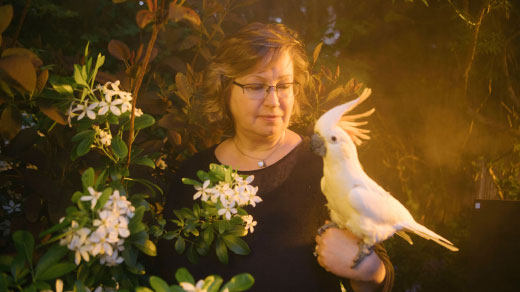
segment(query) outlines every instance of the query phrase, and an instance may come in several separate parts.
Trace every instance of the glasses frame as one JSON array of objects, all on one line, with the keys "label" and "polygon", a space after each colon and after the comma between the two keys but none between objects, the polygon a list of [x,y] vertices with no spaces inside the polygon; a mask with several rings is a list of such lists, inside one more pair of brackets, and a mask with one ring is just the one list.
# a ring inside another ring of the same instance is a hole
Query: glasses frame
[{"label": "glasses frame", "polygon": [[[244,95],[250,99],[255,100],[260,100],[265,99],[271,91],[272,87],[275,91],[278,97],[280,97],[278,90],[280,85],[286,85],[290,84],[293,85],[293,96],[296,96],[299,92],[299,87],[300,83],[296,82],[287,82],[279,83],[273,86],[265,84],[259,83],[254,83],[242,84],[235,81],[233,81],[233,84],[238,86],[242,88],[243,92]],[[248,96],[245,93],[245,87],[249,85],[261,85],[265,87],[266,88],[265,93],[265,95],[261,98],[252,98]],[[298,87],[297,92],[298,93],[294,94],[294,88],[296,88],[297,87]]]}]

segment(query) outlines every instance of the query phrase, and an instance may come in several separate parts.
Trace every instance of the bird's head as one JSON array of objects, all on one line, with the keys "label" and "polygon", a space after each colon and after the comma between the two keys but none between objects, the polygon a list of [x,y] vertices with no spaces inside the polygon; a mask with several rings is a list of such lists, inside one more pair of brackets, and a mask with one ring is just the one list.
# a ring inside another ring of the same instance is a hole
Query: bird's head
[{"label": "bird's head", "polygon": [[351,153],[356,154],[356,144],[359,145],[363,141],[360,139],[369,139],[368,130],[360,129],[356,127],[367,123],[354,121],[359,118],[371,115],[375,110],[373,109],[361,114],[356,115],[342,116],[346,113],[350,111],[371,95],[371,89],[365,88],[361,95],[356,99],[341,105],[336,106],[322,115],[316,123],[311,140],[311,147],[312,151],[321,156],[326,156],[329,152],[334,153],[338,152],[345,156]]}]

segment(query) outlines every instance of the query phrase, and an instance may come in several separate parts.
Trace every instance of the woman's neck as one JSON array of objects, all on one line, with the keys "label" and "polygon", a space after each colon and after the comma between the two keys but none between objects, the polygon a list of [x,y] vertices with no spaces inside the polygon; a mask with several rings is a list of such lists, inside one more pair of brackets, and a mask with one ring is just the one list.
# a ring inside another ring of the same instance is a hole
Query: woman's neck
[{"label": "woman's neck", "polygon": [[276,135],[272,135],[267,137],[250,134],[246,134],[238,132],[235,135],[232,139],[238,148],[239,151],[247,151],[247,153],[263,153],[271,151],[275,148],[282,144],[286,134],[284,129],[284,131]]}]

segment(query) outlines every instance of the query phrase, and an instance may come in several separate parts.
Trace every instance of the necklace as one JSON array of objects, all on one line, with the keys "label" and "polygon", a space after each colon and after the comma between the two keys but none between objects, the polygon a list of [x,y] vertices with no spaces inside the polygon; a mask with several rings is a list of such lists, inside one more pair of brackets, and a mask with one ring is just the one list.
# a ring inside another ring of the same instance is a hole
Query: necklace
[{"label": "necklace", "polygon": [[239,148],[237,143],[236,142],[235,137],[233,137],[233,142],[235,146],[235,147],[242,155],[252,159],[259,160],[257,164],[259,168],[263,168],[267,167],[267,165],[266,160],[273,155],[281,144],[281,143],[285,137],[285,129],[281,137],[277,142],[275,146],[272,147],[273,150],[265,157],[263,158],[259,158],[251,156],[245,153]]}]

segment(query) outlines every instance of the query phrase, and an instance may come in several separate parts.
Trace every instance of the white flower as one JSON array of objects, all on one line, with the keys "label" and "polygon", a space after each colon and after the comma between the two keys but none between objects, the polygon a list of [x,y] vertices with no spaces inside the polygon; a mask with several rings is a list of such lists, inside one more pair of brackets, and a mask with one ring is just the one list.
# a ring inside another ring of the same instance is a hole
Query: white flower
[{"label": "white flower", "polygon": [[134,115],[137,117],[139,117],[143,115],[143,111],[139,108],[135,108]]},{"label": "white flower", "polygon": [[2,206],[3,209],[9,214],[11,214],[15,212],[20,212],[21,210],[20,208],[21,204],[17,204],[12,200],[10,200],[7,205]]},{"label": "white flower", "polygon": [[113,250],[112,246],[108,240],[107,235],[106,229],[102,227],[99,227],[96,231],[91,234],[90,239],[93,245],[91,253],[94,256],[101,254],[101,255],[106,254],[110,256],[113,254]]},{"label": "white flower", "polygon": [[221,196],[222,208],[217,211],[218,215],[225,215],[226,219],[229,220],[231,219],[232,214],[236,214],[237,213],[237,209],[235,207],[234,209],[235,203],[234,201],[229,202],[224,199]]},{"label": "white flower", "polygon": [[200,280],[194,285],[188,282],[182,282],[178,284],[187,292],[205,292],[208,290],[204,289],[203,290],[204,280]]},{"label": "white flower", "polygon": [[88,187],[88,190],[90,194],[90,196],[83,196],[79,199],[82,201],[91,201],[91,209],[95,209],[94,208],[98,200],[102,193],[100,192],[95,191],[92,187]]},{"label": "white flower", "polygon": [[121,115],[121,111],[117,105],[122,104],[123,101],[120,99],[111,100],[114,93],[115,92],[107,89],[105,93],[105,101],[101,101],[99,104],[100,109],[99,109],[98,113],[99,115],[103,115],[107,113],[110,110],[113,114],[117,116]]},{"label": "white flower", "polygon": [[[124,113],[127,111],[131,110],[132,106],[131,102],[132,100],[132,94],[128,92],[121,91],[117,91],[117,93],[119,96],[122,102],[121,108],[121,112]],[[138,110],[136,107],[136,111]]]},{"label": "white flower", "polygon": [[103,145],[110,146],[111,144],[112,136],[109,132],[101,130],[100,131],[99,133],[100,141]]},{"label": "white flower", "polygon": [[85,100],[84,104],[78,104],[75,108],[71,110],[71,114],[77,111],[81,111],[81,112],[78,117],[77,120],[81,120],[86,115],[92,120],[96,118],[96,114],[93,110],[100,105],[96,102],[92,103],[89,106],[87,100]]},{"label": "white flower", "polygon": [[254,221],[252,215],[246,215],[241,217],[245,224],[245,228],[243,228],[247,231],[248,229],[250,233],[253,233],[254,231],[254,226],[258,225],[257,224],[257,221]]},{"label": "white flower", "polygon": [[109,266],[115,266],[122,263],[125,260],[120,256],[119,255],[118,250],[114,250],[112,254],[110,255],[106,254],[100,258],[100,263]]},{"label": "white flower", "polygon": [[203,187],[196,185],[193,187],[198,191],[194,194],[193,199],[194,200],[195,200],[202,196],[201,200],[203,201],[207,201],[209,197],[208,193],[207,193],[209,189],[208,190],[209,183],[210,185],[210,180],[205,180],[202,186]]},{"label": "white flower", "polygon": [[89,261],[89,254],[91,246],[87,236],[90,234],[90,229],[84,227],[75,231],[70,242],[69,242],[67,246],[70,250],[75,251],[75,263],[77,266],[81,262],[81,258],[87,262]]},{"label": "white flower", "polygon": [[215,203],[220,199],[228,200],[230,196],[233,196],[235,192],[234,191],[234,190],[230,188],[229,184],[222,181],[220,181],[218,185],[210,189],[208,189],[208,192],[214,193],[211,197],[211,201]]},{"label": "white flower", "polygon": [[115,206],[115,207],[121,215],[127,215],[131,219],[134,215],[135,207],[127,200],[125,196],[121,196],[119,190],[115,190],[107,202],[106,206]]}]

